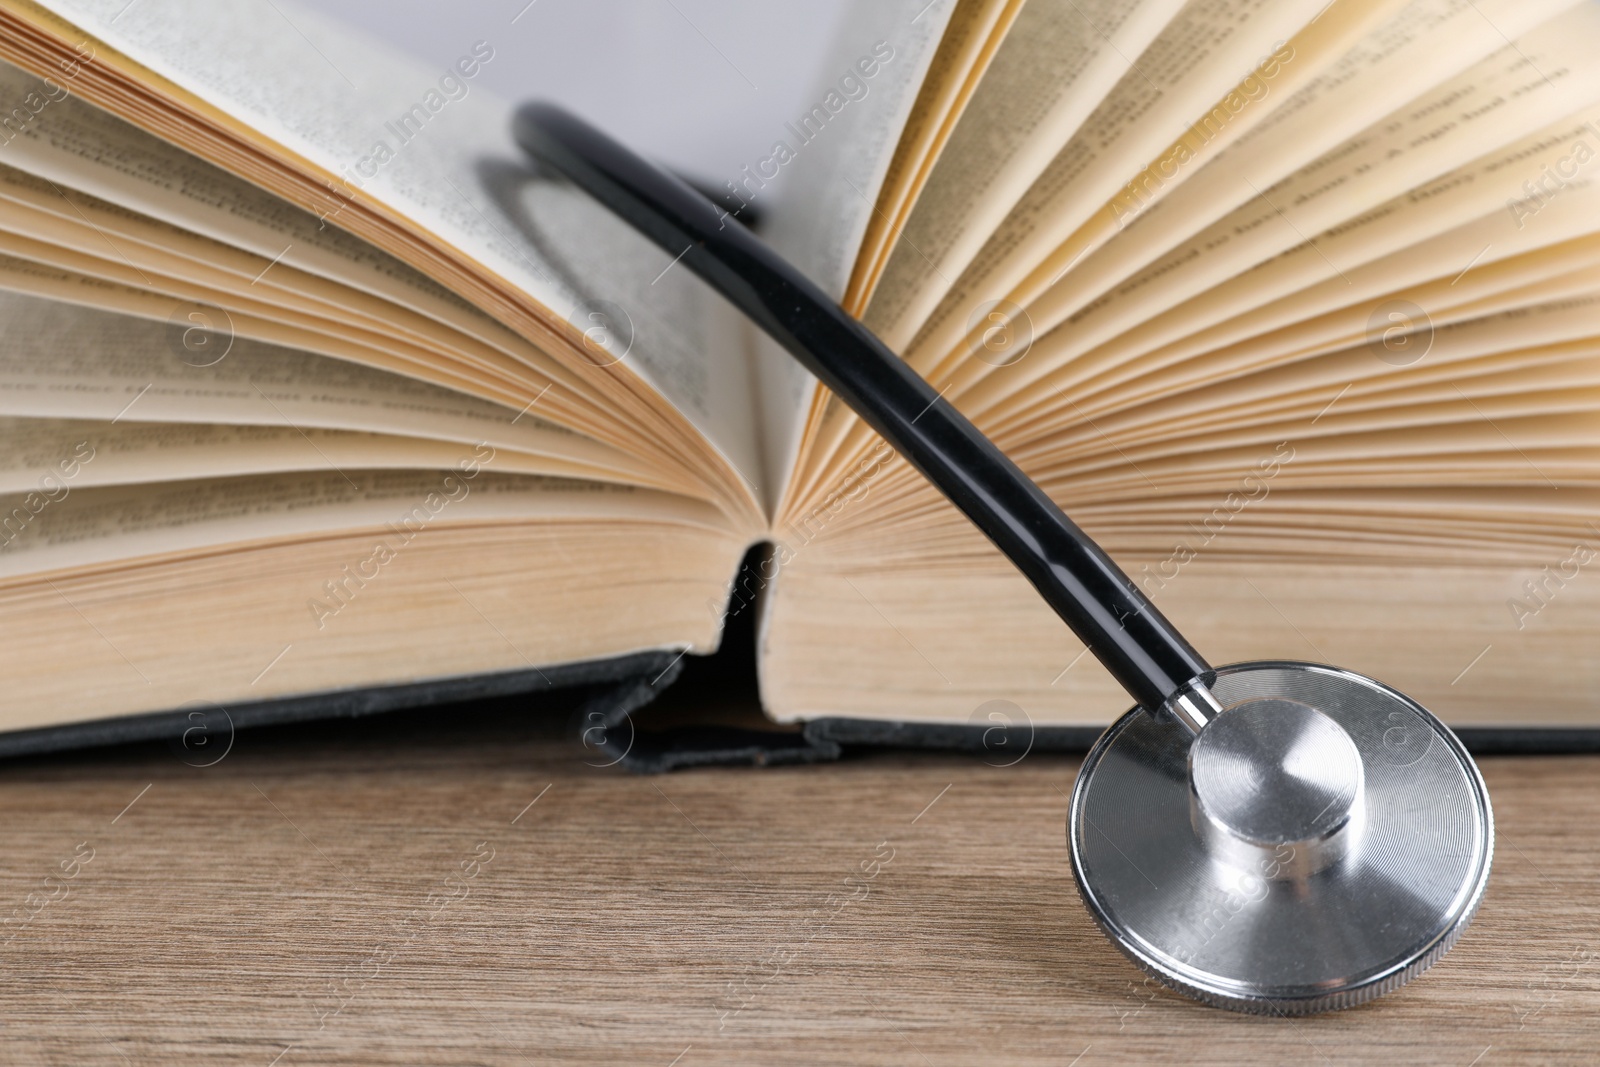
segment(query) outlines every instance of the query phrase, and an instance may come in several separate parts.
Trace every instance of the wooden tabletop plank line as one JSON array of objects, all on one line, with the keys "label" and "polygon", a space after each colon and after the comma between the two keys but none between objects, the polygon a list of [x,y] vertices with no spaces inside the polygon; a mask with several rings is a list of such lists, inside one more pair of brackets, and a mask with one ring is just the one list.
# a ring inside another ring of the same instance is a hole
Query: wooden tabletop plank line
[{"label": "wooden tabletop plank line", "polygon": [[1329,1063],[1595,1063],[1600,1030],[1600,757],[1485,758],[1500,840],[1487,897],[1473,926],[1444,962],[1402,991],[1352,1011],[1292,1020],[1234,1015],[1192,1003],[1142,975],[1105,940],[1078,901],[1067,861],[1064,824],[1077,758],[1035,752],[1008,768],[937,753],[857,755],[832,765],[752,770],[702,769],[652,779],[584,765],[582,749],[538,731],[409,726],[243,732],[225,760],[195,769],[152,747],[90,753],[0,766],[0,818],[7,829],[0,906],[7,906],[0,1026],[6,1063],[429,1064],[896,1064]]}]

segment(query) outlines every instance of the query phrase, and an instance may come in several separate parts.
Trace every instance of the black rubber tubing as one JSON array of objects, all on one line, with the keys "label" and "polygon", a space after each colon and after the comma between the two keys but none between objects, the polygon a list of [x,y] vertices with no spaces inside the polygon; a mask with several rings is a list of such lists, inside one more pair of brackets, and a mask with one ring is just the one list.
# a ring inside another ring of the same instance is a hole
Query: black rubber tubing
[{"label": "black rubber tubing", "polygon": [[1212,669],[1107,554],[979,430],[873,334],[737,221],[690,187],[564,109],[544,102],[521,106],[514,118],[514,136],[527,153],[575,184],[699,276],[768,333],[936,486],[1002,551],[1141,706],[1153,713],[1190,681]]}]

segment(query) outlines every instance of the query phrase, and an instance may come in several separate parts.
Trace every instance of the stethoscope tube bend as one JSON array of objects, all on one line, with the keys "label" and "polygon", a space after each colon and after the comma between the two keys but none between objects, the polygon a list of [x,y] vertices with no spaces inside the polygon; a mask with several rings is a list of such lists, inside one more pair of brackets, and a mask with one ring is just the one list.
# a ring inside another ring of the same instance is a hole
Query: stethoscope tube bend
[{"label": "stethoscope tube bend", "polygon": [[513,128],[520,144],[539,160],[560,172],[696,273],[781,344],[934,484],[1017,566],[1051,606],[1142,707],[1154,712],[1212,669],[1106,553],[976,427],[864,327],[739,223],[680,180],[647,162],[584,121],[551,104],[529,104],[518,110]]}]

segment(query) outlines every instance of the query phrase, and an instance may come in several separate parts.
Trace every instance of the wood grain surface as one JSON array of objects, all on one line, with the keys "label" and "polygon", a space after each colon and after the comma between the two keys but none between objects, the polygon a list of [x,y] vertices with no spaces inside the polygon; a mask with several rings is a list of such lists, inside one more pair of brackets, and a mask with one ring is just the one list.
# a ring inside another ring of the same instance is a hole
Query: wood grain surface
[{"label": "wood grain surface", "polygon": [[1442,964],[1401,992],[1350,1012],[1294,1021],[1240,1016],[1201,1007],[1146,981],[1101,936],[1077,901],[1064,852],[1064,819],[1077,759],[1033,754],[1008,769],[949,755],[876,753],[812,768],[696,771],[649,779],[595,766],[548,727],[411,719],[241,733],[220,763],[198,769],[153,746],[0,766],[0,819],[6,842],[0,893],[7,911],[0,1018],[5,1063],[448,1064],[623,1063],[686,1067],[707,1063],[1056,1064],[1151,1063],[1595,1063],[1600,1051],[1600,758],[1487,758],[1499,836],[1490,892],[1474,926]]}]

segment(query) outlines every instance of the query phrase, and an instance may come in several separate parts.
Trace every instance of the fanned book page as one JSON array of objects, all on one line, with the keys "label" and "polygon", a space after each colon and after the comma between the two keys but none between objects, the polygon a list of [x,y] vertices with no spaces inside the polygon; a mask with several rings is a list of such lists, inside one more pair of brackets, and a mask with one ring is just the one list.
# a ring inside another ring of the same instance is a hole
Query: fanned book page
[{"label": "fanned book page", "polygon": [[[967,725],[1003,699],[1036,727],[1106,724],[1128,699],[997,552],[858,419],[665,253],[523,158],[510,139],[510,108],[478,80],[498,58],[490,41],[466,42],[449,68],[425,68],[285,0],[126,5],[125,0],[0,0],[0,239],[0,663],[12,679],[0,731],[503,674],[656,651],[665,658],[717,648],[741,557],[764,541],[759,679],[770,716]],[[984,429],[1113,555],[1214,663],[1278,658],[1340,663],[1408,691],[1456,726],[1600,726],[1600,311],[1600,5],[1570,0],[897,0],[853,9],[805,110],[781,123],[769,154],[728,183],[729,202],[761,206],[766,237]]]},{"label": "fanned book page", "polygon": [[[508,109],[474,83],[493,48],[469,46],[451,70],[424,69],[353,38],[337,48],[344,70],[328,68],[300,32],[338,33],[307,12],[291,25],[267,4],[155,8],[137,17],[114,4],[55,12],[29,4],[7,6],[0,90],[17,102],[0,156],[0,452],[0,593],[6,617],[26,626],[4,653],[19,684],[0,725],[14,730],[212,703],[259,701],[540,668],[646,650],[715,649],[718,601],[747,545],[766,530],[750,363],[739,319],[680,271],[653,281],[671,261],[572,191],[531,174],[509,142]],[[375,165],[379,142],[396,154]]]},{"label": "fanned book page", "polygon": [[[1279,658],[1344,664],[1413,694],[1456,726],[1592,726],[1600,721],[1600,577],[1600,243],[1600,86],[1592,59],[1600,40],[1600,6],[1568,0],[1182,4],[1117,55],[1116,76],[1091,84],[1087,63],[1053,75],[1047,62],[1021,60],[1049,34],[1080,33],[1088,9],[1029,0],[972,88],[923,93],[959,113],[935,144],[922,132],[901,142],[879,210],[906,221],[864,245],[852,295],[854,309],[1094,535],[1213,662]],[[1128,698],[1001,557],[848,410],[823,394],[812,403],[798,474],[776,519],[782,569],[767,613],[762,674],[770,713],[785,720],[834,716],[988,724],[979,708],[1006,699],[1013,722],[1103,724],[1127,708]],[[1126,2],[1081,40],[1102,45],[1146,8]],[[933,70],[970,70],[974,45],[953,36]],[[975,2],[961,5],[951,25],[986,25]]]}]

